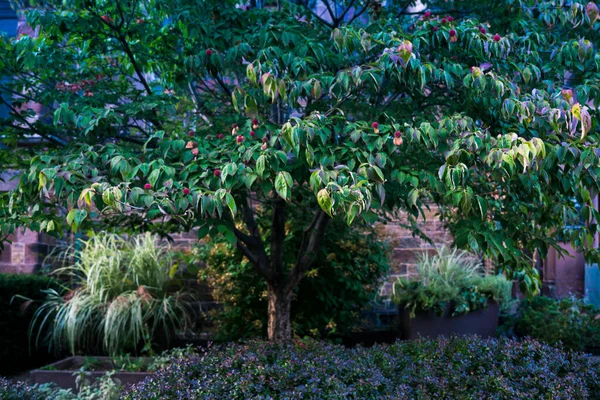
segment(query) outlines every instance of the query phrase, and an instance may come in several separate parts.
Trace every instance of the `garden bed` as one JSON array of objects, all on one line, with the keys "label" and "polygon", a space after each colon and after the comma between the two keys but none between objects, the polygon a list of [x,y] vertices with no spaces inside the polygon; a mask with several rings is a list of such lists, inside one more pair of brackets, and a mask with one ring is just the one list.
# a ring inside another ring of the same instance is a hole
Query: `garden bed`
[{"label": "garden bed", "polygon": [[401,339],[415,339],[419,337],[426,337],[435,338],[440,336],[463,335],[478,335],[484,338],[492,337],[496,335],[498,324],[499,307],[497,303],[490,301],[486,308],[473,311],[462,315],[452,316],[453,305],[448,305],[441,316],[432,311],[423,312],[425,311],[416,312],[414,318],[410,318],[408,310],[401,308],[399,309],[400,317],[400,335]]},{"label": "garden bed", "polygon": [[59,387],[65,389],[76,389],[76,381],[78,372],[83,371],[88,379],[94,381],[102,377],[109,371],[116,371],[112,377],[119,380],[123,386],[126,386],[140,382],[149,376],[154,375],[154,372],[146,371],[147,367],[151,364],[152,358],[145,357],[121,359],[108,357],[92,357],[72,356],[39,369],[33,370],[29,374],[31,382],[36,384],[53,383]]}]

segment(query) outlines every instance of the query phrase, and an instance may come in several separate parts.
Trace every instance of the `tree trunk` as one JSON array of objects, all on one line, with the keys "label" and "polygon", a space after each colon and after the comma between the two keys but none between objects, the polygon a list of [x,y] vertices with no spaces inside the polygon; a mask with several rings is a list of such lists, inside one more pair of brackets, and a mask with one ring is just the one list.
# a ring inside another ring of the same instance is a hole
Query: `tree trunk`
[{"label": "tree trunk", "polygon": [[292,291],[284,287],[279,287],[269,283],[268,286],[268,339],[272,342],[282,342],[291,340],[291,319],[290,314]]}]

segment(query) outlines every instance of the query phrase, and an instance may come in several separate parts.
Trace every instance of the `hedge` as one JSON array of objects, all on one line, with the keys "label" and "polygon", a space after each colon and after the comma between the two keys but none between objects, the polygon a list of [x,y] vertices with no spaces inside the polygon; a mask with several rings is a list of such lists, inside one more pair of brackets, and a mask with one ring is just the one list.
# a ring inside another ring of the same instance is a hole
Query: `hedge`
[{"label": "hedge", "polygon": [[[30,321],[39,303],[46,296],[40,291],[50,288],[59,289],[59,285],[56,281],[44,276],[24,274],[0,274],[0,361],[0,375],[7,375],[15,374],[22,371],[44,365],[54,359],[45,348],[36,349],[34,345],[30,347],[28,335]],[[30,303],[18,298],[13,298],[17,295],[34,300]]]}]

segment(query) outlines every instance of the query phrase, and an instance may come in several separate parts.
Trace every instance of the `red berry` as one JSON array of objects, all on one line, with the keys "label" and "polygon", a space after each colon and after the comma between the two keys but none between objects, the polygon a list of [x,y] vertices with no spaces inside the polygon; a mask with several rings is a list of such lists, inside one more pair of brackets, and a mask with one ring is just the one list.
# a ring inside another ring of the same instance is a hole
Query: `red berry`
[{"label": "red berry", "polygon": [[378,126],[378,122],[373,122],[371,126],[372,126],[373,129],[378,129],[379,125]]},{"label": "red berry", "polygon": [[487,32],[485,28],[484,27],[480,27],[479,30],[481,34],[486,34]]},{"label": "red berry", "polygon": [[449,31],[449,33],[451,37],[455,37],[456,35],[456,31],[453,29]]},{"label": "red berry", "polygon": [[444,17],[441,21],[442,24],[446,24],[447,23],[447,19],[445,18]]},{"label": "red berry", "polygon": [[436,33],[439,29],[439,27],[435,26],[433,28],[434,33],[435,31]]},{"label": "red berry", "polygon": [[242,135],[238,135],[236,139],[237,143],[241,144],[244,140],[244,137]]},{"label": "red berry", "polygon": [[257,134],[253,131],[250,131],[250,136],[254,138],[256,135]]},{"label": "red berry", "polygon": [[426,11],[424,14],[425,19],[426,18],[430,18],[431,17],[431,13],[430,11]]},{"label": "red berry", "polygon": [[152,189],[152,185],[150,183],[146,183],[144,186],[145,191],[146,190],[148,190]]},{"label": "red berry", "polygon": [[190,193],[190,189],[188,188],[184,188],[183,190],[183,194],[185,195],[189,195]]},{"label": "red berry", "polygon": [[253,119],[252,121],[252,125],[258,125],[259,123],[258,119]]},{"label": "red berry", "polygon": [[207,49],[206,51],[206,55],[210,57],[212,55],[212,51],[211,49]]},{"label": "red berry", "polygon": [[395,137],[397,138],[401,137],[401,133],[400,131],[396,131],[394,134]]},{"label": "red berry", "polygon": [[499,34],[495,34],[493,38],[494,41],[499,42],[501,40],[501,36]]},{"label": "red berry", "polygon": [[455,19],[451,16],[448,16],[447,19],[448,22],[453,22],[454,20]]},{"label": "red berry", "polygon": [[194,136],[195,134],[196,133],[192,130],[189,130],[188,133],[189,136]]},{"label": "red berry", "polygon": [[219,177],[221,176],[221,172],[220,169],[215,169],[213,173],[215,177]]},{"label": "red berry", "polygon": [[224,137],[224,136],[221,132],[218,136],[218,139],[223,139]]},{"label": "red berry", "polygon": [[110,23],[112,22],[112,18],[107,15],[103,15],[102,17],[101,15],[101,19],[106,23]]}]

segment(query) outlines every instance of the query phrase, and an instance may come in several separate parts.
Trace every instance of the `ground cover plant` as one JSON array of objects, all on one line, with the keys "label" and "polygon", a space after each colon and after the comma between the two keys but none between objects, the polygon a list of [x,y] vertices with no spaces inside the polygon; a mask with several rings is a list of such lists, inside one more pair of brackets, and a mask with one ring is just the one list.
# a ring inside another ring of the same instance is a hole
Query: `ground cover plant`
[{"label": "ground cover plant", "polygon": [[364,348],[350,349],[317,341],[301,341],[280,346],[259,342],[218,346],[205,353],[167,367],[125,394],[124,399],[184,399],[308,398],[407,399],[416,398],[471,399],[475,398],[514,399],[537,399],[544,398],[583,399],[600,397],[600,366],[590,358],[578,353],[569,352],[530,340],[519,342],[506,339],[483,340],[474,336],[434,340],[421,340]]},{"label": "ground cover plant", "polygon": [[[598,261],[598,250],[591,246],[600,216],[590,195],[600,190],[597,110],[600,66],[597,4],[584,0],[566,2],[527,0],[427,1],[428,9],[414,13],[407,8],[415,1],[390,1],[387,7],[374,0],[325,0],[327,14],[314,13],[308,1],[280,1],[272,8],[247,7],[234,0],[147,0],[141,1],[35,0],[28,3],[27,20],[36,35],[0,40],[1,101],[9,116],[1,121],[0,161],[9,169],[23,170],[17,191],[0,195],[0,226],[2,238],[23,225],[60,236],[67,227],[75,231],[111,229],[168,233],[198,229],[199,237],[223,235],[247,258],[268,287],[268,337],[274,341],[291,340],[291,303],[294,291],[313,265],[333,218],[372,223],[392,212],[405,211],[403,223],[419,235],[418,217],[427,205],[435,202],[457,245],[494,259],[499,268],[534,292],[540,283],[530,255],[559,247],[559,237],[585,252],[588,261]],[[302,210],[309,216],[299,248],[285,255],[285,225],[291,208]],[[270,241],[265,243],[256,220],[270,219]],[[572,220],[583,221],[581,229],[563,229]]]}]

